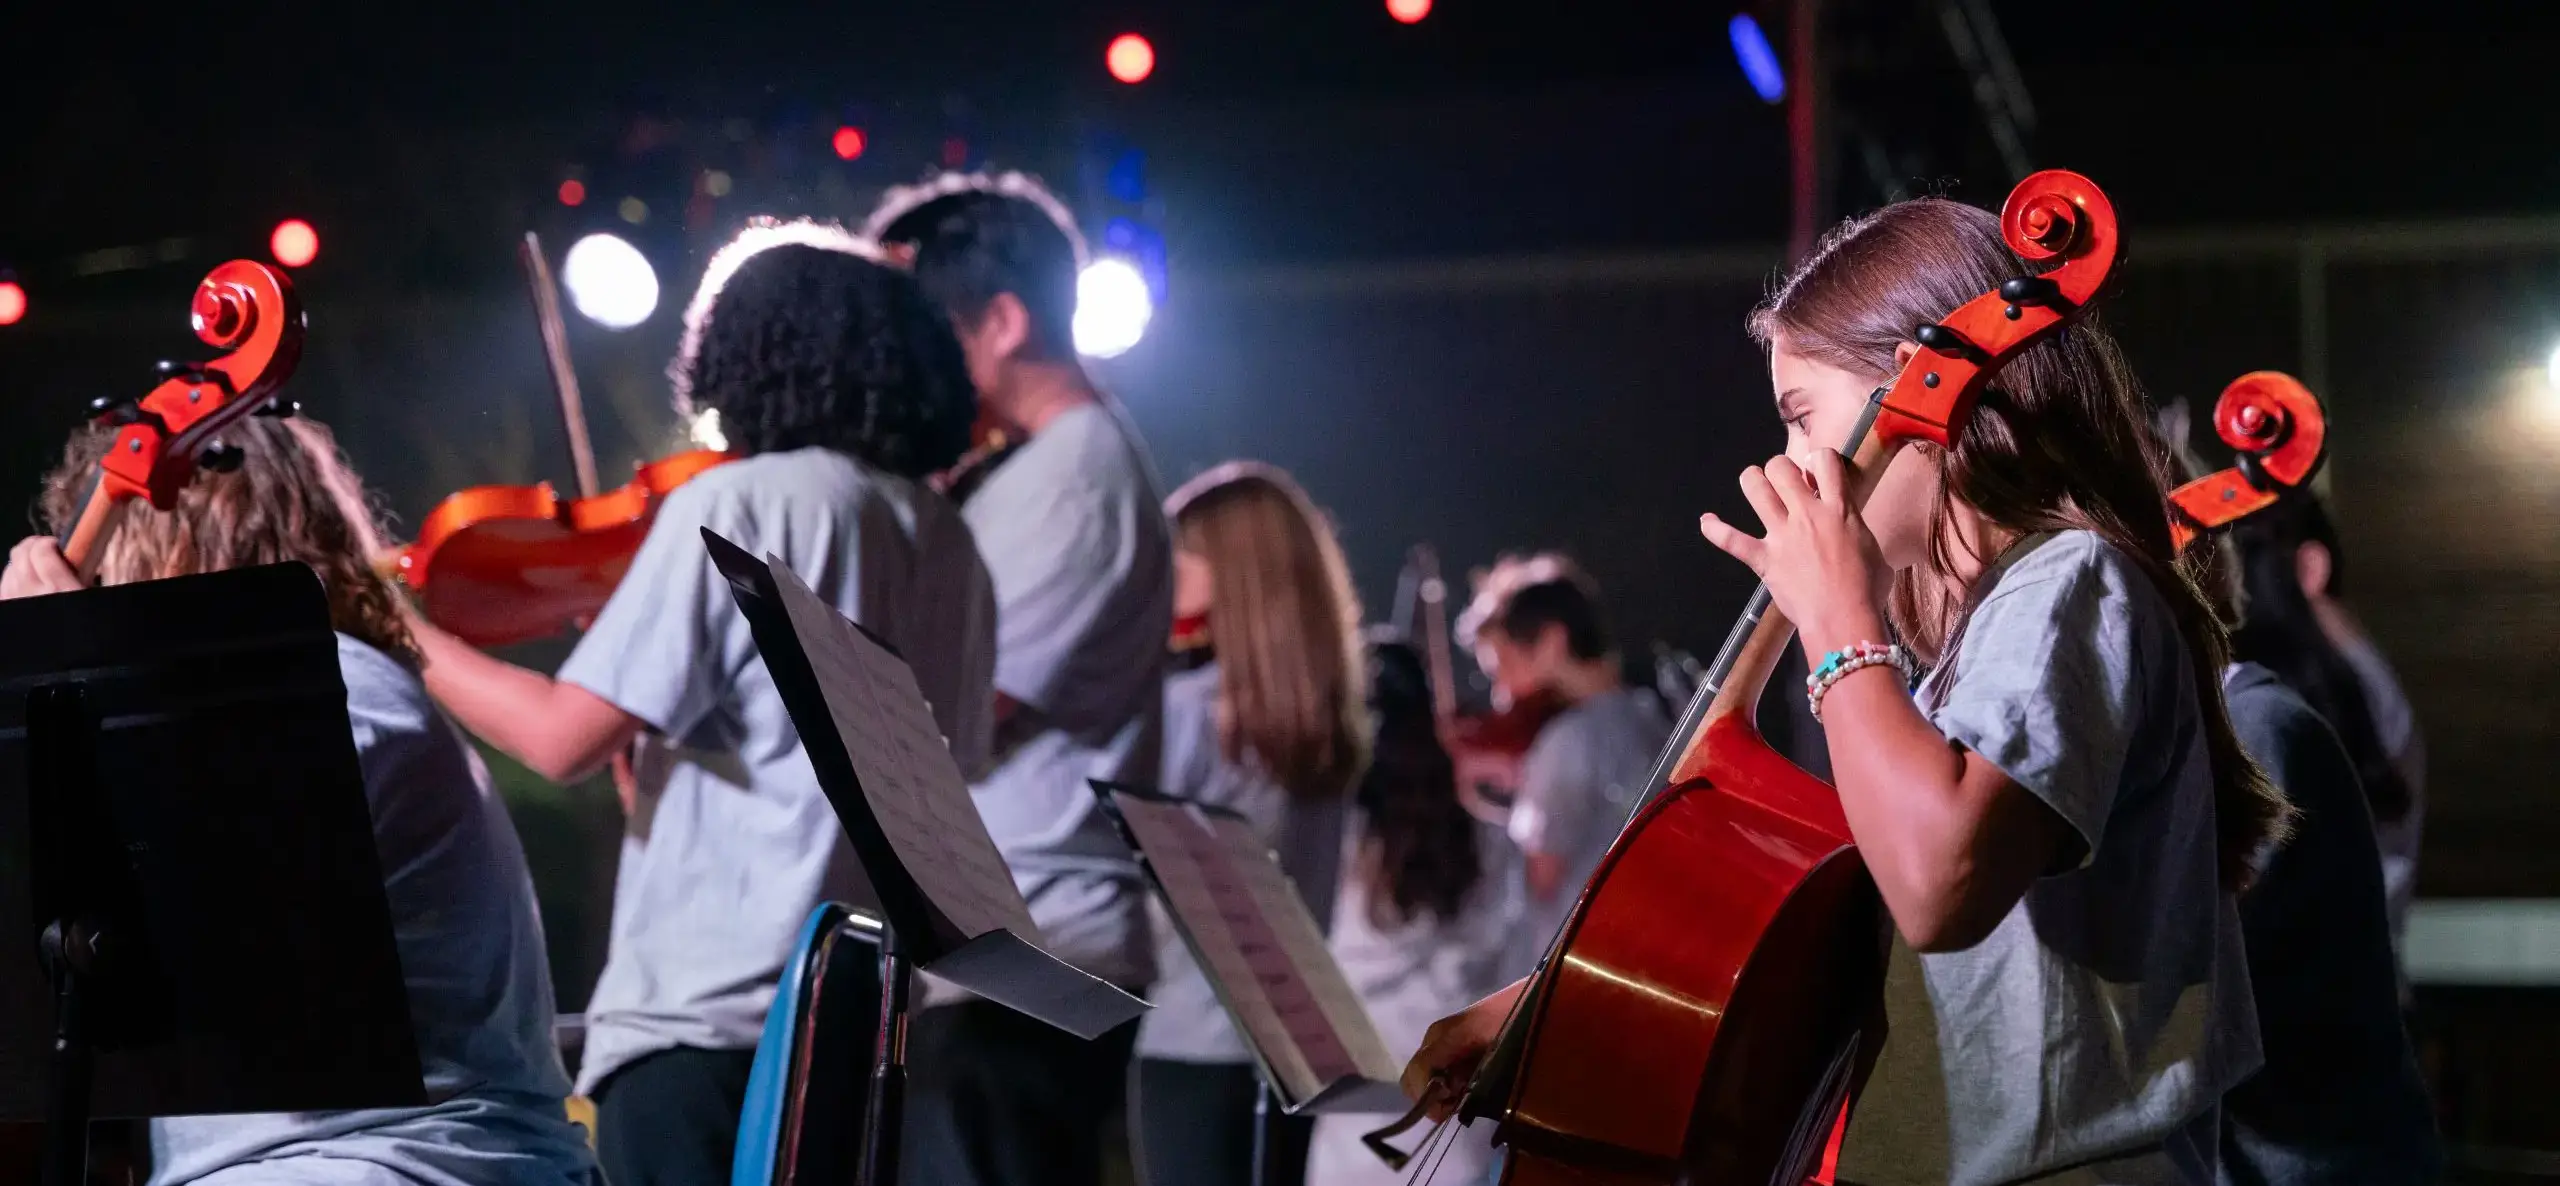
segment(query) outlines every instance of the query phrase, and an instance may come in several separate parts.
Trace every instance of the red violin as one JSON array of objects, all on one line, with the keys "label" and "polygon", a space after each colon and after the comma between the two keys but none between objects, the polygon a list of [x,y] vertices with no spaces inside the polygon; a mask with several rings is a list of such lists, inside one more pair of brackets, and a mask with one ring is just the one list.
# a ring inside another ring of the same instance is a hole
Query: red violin
[{"label": "red violin", "polygon": [[2325,411],[2318,397],[2292,376],[2274,370],[2244,374],[2225,388],[2213,411],[2217,435],[2239,454],[2237,465],[2178,486],[2170,495],[2173,542],[2182,551],[2195,539],[2272,506],[2309,483],[2325,460]]},{"label": "red violin", "polygon": [[1517,786],[1519,765],[1544,727],[1567,707],[1561,697],[1547,690],[1486,712],[1464,713],[1458,707],[1452,648],[1448,635],[1446,589],[1435,550],[1426,543],[1412,548],[1407,563],[1421,612],[1425,654],[1439,736],[1454,765],[1459,800],[1474,816],[1496,823],[1504,821]]},{"label": "red violin", "polygon": [[[1753,711],[1793,632],[1761,587],[1731,631],[1648,780],[1653,790],[1614,843],[1455,1106],[1461,1118],[1493,1122],[1495,1140],[1508,1148],[1501,1181],[1509,1186],[1802,1183],[1817,1173],[1880,1046],[1882,980],[1890,925],[1832,787],[1788,762],[1758,734]],[[2039,273],[2010,280],[1914,332],[1921,348],[1871,405],[1841,452],[1853,462],[1851,502],[1862,506],[1888,459],[1905,442],[1952,443],[2000,367],[2079,317],[2101,293],[2122,256],[2116,219],[2105,194],[2082,176],[2050,170],[2022,180],[2002,210],[2003,239]]]},{"label": "red violin", "polygon": [[166,511],[199,470],[227,471],[240,464],[242,453],[218,440],[221,430],[250,415],[292,415],[296,406],[274,394],[298,366],[306,331],[305,311],[284,275],[259,263],[237,259],[219,266],[198,285],[190,308],[197,337],[227,354],[204,364],[160,362],[161,381],[148,393],[135,399],[101,399],[91,406],[96,419],[118,431],[83,499],[79,515],[57,539],[64,555],[85,580],[91,577],[124,513],[139,499]]},{"label": "red violin", "polygon": [[423,519],[417,540],[388,560],[385,567],[417,595],[421,613],[433,624],[476,646],[501,646],[551,636],[593,617],[625,575],[665,496],[694,477],[733,458],[717,449],[686,451],[639,465],[631,483],[600,493],[583,410],[550,271],[536,235],[526,234],[521,253],[533,294],[537,321],[563,411],[579,498],[563,500],[549,484],[468,488],[444,499]]}]

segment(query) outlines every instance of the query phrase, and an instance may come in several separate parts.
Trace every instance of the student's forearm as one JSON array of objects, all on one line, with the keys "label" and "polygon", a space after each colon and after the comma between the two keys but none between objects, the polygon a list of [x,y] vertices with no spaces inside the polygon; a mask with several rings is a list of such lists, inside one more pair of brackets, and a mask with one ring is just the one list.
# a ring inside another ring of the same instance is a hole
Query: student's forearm
[{"label": "student's forearm", "polygon": [[2043,817],[2020,814],[2042,811],[1988,762],[1952,745],[1921,713],[1889,666],[1852,672],[1832,686],[1821,704],[1836,786],[1858,847],[1901,934],[1920,951],[1960,950],[1979,942],[2004,917],[2051,857],[2052,843]]},{"label": "student's forearm", "polygon": [[636,735],[639,724],[580,688],[560,684],[550,677],[500,660],[429,624],[412,621],[412,631],[424,660],[423,676],[431,695],[469,731],[550,781],[566,784],[593,774]]}]

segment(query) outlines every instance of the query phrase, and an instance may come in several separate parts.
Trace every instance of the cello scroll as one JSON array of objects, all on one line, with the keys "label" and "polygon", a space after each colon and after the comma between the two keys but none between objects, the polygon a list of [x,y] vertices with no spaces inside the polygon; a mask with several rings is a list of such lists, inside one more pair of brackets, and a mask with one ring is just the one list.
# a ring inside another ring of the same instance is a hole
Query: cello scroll
[{"label": "cello scroll", "polygon": [[2240,455],[2234,466],[2181,485],[2170,494],[2173,544],[2181,551],[2197,537],[2262,510],[2309,483],[2326,458],[2325,410],[2318,397],[2294,377],[2274,370],[2245,374],[2226,387],[2213,410],[2216,433]]}]

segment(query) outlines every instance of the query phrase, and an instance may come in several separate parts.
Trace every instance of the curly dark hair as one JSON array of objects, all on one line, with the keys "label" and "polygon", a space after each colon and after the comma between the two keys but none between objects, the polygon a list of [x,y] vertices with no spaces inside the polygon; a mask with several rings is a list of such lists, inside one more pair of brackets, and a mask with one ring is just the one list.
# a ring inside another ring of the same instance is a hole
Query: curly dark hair
[{"label": "curly dark hair", "polygon": [[682,414],[717,413],[721,437],[745,455],[822,446],[911,479],[947,469],[967,450],[977,395],[948,323],[911,277],[878,259],[876,251],[840,229],[813,223],[754,225],[713,260],[687,316],[683,345],[670,371]]},{"label": "curly dark hair", "polygon": [[981,174],[943,174],[921,185],[890,191],[867,223],[869,233],[881,243],[913,248],[913,272],[928,294],[958,322],[976,319],[996,296],[1011,292],[1024,306],[1032,329],[1026,352],[1048,359],[1074,358],[1073,324],[1085,247],[1065,206],[1037,180],[1021,173]]}]

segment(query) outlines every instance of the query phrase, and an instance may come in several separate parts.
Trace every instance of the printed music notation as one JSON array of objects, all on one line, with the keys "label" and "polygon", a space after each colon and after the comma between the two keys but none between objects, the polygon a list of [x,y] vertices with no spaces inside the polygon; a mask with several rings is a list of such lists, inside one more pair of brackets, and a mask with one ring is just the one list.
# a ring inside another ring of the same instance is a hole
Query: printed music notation
[{"label": "printed music notation", "polygon": [[1274,860],[1243,820],[1205,814],[1187,805],[1118,795],[1113,799],[1163,889],[1169,910],[1189,934],[1210,976],[1223,987],[1240,1028],[1267,1063],[1286,1104],[1296,1107],[1341,1081],[1364,1078],[1393,1083],[1398,1073],[1365,1011],[1331,955],[1309,912]]},{"label": "printed music notation", "polygon": [[965,780],[908,665],[845,618],[783,565],[768,564],[794,633],[816,677],[830,717],[856,771],[865,801],[908,873],[957,931],[954,944],[1000,929],[1035,942],[1040,933],[976,806]]}]

